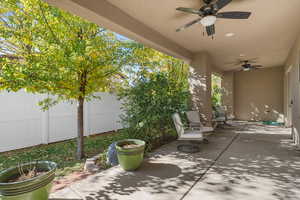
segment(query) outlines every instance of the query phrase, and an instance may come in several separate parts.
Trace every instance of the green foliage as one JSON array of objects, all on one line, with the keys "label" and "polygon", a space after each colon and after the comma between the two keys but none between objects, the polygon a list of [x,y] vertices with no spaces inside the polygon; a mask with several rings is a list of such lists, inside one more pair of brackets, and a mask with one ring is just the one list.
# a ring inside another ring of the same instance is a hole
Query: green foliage
[{"label": "green foliage", "polygon": [[50,6],[41,0],[1,0],[0,6],[0,90],[15,91],[22,89],[32,93],[42,93],[50,95],[44,101],[40,102],[40,106],[44,109],[48,109],[52,106],[62,101],[78,101],[78,158],[84,157],[83,144],[83,109],[84,101],[96,98],[93,93],[98,92],[112,91],[120,76],[121,67],[131,58],[130,49],[123,45],[123,42],[116,39],[114,34],[80,18],[58,9]]},{"label": "green foliage", "polygon": [[[114,34],[80,18],[63,11],[56,8],[52,7],[40,0],[3,0],[0,4],[0,54],[9,55],[1,58],[0,85],[0,89],[4,89],[10,91],[15,91],[25,88],[27,92],[38,93],[45,93],[53,95],[50,99],[46,99],[40,104],[46,109],[60,101],[69,100],[77,100],[81,98],[88,100],[94,98],[93,93],[100,91],[107,91],[111,89],[117,77],[121,67],[126,61],[127,49],[123,47],[121,42],[116,39]],[[10,59],[12,55],[17,59]]]},{"label": "green foliage", "polygon": [[212,103],[214,110],[217,107],[222,105],[222,93],[221,82],[221,78],[215,75],[212,75]]},{"label": "green foliage", "polygon": [[189,96],[188,75],[188,66],[181,61],[152,50],[151,54],[144,55],[140,67],[136,68],[133,73],[138,74],[131,82],[120,94],[120,96],[123,101],[123,107],[125,114],[122,119],[127,131],[131,137],[145,140],[149,143],[159,137],[163,137],[167,134],[171,133],[173,129],[173,124],[170,116],[175,112],[181,112],[186,110]]},{"label": "green foliage", "polygon": [[[16,166],[20,163],[22,163],[39,160],[50,160],[55,162],[58,164],[58,168],[57,175],[62,176],[66,175],[75,171],[82,171],[85,160],[84,159],[80,160],[75,159],[74,154],[76,147],[76,140],[71,140],[63,142],[47,145],[40,146],[23,150],[18,150],[0,154],[0,171],[8,168],[14,166]],[[119,140],[128,138],[128,135],[124,133],[119,132],[106,135],[101,135],[86,137],[85,142],[86,156],[91,157],[103,152],[101,155],[103,161],[105,161],[105,151],[112,142]],[[100,162],[103,167],[106,167],[104,162]]]},{"label": "green foliage", "polygon": [[[180,61],[137,43],[129,41],[119,41],[114,34],[78,17],[48,5],[40,0],[1,0],[0,5],[0,60],[0,90],[15,91],[22,89],[32,93],[47,93],[50,97],[39,103],[44,110],[62,101],[78,101],[78,122],[79,126],[78,155],[80,159],[83,155],[82,149],[83,133],[83,101],[95,98],[94,93],[101,91],[110,91],[122,88],[121,97],[124,101],[124,108],[127,115],[124,119],[124,123],[130,128],[131,137],[142,137],[147,141],[169,132],[172,126],[170,115],[175,112],[180,112],[186,109],[188,96],[187,66]],[[124,74],[129,77],[124,78]]]}]

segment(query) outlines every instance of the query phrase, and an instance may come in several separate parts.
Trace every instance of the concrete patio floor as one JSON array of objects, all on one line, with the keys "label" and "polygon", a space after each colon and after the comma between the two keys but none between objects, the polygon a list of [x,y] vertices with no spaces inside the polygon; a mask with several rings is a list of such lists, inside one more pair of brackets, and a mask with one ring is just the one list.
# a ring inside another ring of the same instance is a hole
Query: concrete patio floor
[{"label": "concrete patio floor", "polygon": [[153,152],[138,171],[134,172],[125,172],[117,166],[89,177],[51,195],[51,200],[157,200],[194,200],[203,199],[207,200],[254,199],[264,200],[279,199],[300,199],[300,152],[297,152],[293,146],[290,134],[290,129],[268,126],[264,126],[257,123],[234,123],[233,127],[218,130],[209,136],[210,143],[201,145],[201,152],[194,154],[181,153],[176,150],[177,142],[166,145]]}]

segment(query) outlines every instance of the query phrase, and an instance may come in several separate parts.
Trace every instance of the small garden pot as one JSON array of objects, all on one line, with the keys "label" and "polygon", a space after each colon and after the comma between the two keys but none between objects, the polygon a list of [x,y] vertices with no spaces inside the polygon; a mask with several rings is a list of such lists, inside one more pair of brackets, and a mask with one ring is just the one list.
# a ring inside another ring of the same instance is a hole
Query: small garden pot
[{"label": "small garden pot", "polygon": [[125,139],[127,140],[122,140],[117,142],[116,145],[118,159],[119,163],[124,170],[129,171],[136,170],[141,164],[143,160],[145,147],[145,142],[141,140],[131,139]]},{"label": "small garden pot", "polygon": [[[52,162],[44,161],[38,161],[40,162],[28,163],[19,166],[13,167],[1,172],[0,175],[0,200],[48,200],[49,194],[52,186],[52,182],[55,177],[55,171],[57,167],[56,163]],[[37,172],[42,172],[42,174],[32,178],[17,182],[10,182],[8,181],[13,180],[20,175],[20,168],[25,172],[32,169],[32,166],[35,166]]]}]

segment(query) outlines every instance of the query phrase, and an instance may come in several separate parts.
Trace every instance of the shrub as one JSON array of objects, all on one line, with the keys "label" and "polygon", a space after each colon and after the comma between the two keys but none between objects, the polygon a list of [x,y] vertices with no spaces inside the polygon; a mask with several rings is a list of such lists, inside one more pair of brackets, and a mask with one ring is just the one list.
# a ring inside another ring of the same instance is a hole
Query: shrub
[{"label": "shrub", "polygon": [[214,111],[216,108],[217,107],[222,105],[222,95],[221,78],[219,76],[213,75],[212,76],[212,104]]},{"label": "shrub", "polygon": [[163,70],[156,72],[148,73],[142,76],[133,82],[132,86],[126,88],[120,93],[120,97],[123,101],[123,109],[125,113],[122,117],[122,121],[125,127],[128,127],[125,130],[131,138],[143,139],[148,144],[147,148],[151,149],[151,143],[156,139],[160,138],[165,139],[167,135],[174,134],[173,124],[172,122],[171,115],[176,112],[182,112],[186,110],[189,97],[188,74],[188,67],[183,63],[178,61]]}]

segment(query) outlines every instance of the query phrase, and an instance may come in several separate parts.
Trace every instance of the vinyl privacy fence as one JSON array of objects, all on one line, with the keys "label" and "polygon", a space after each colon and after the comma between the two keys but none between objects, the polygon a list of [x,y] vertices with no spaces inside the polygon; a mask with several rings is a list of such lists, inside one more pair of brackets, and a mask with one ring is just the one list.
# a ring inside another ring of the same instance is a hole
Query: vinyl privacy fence
[{"label": "vinyl privacy fence", "polygon": [[[20,91],[21,92],[14,93],[0,92],[0,152],[1,152],[43,144],[61,141],[77,137],[77,113],[75,104],[65,103],[58,104],[47,111],[41,111],[40,107],[37,105],[39,101],[46,97],[45,95],[35,95]],[[89,135],[112,131],[122,128],[119,117],[121,113],[121,103],[115,95],[107,93],[97,93],[97,95],[101,97],[101,100],[96,100],[86,103],[84,116],[85,126],[85,136]]]}]

